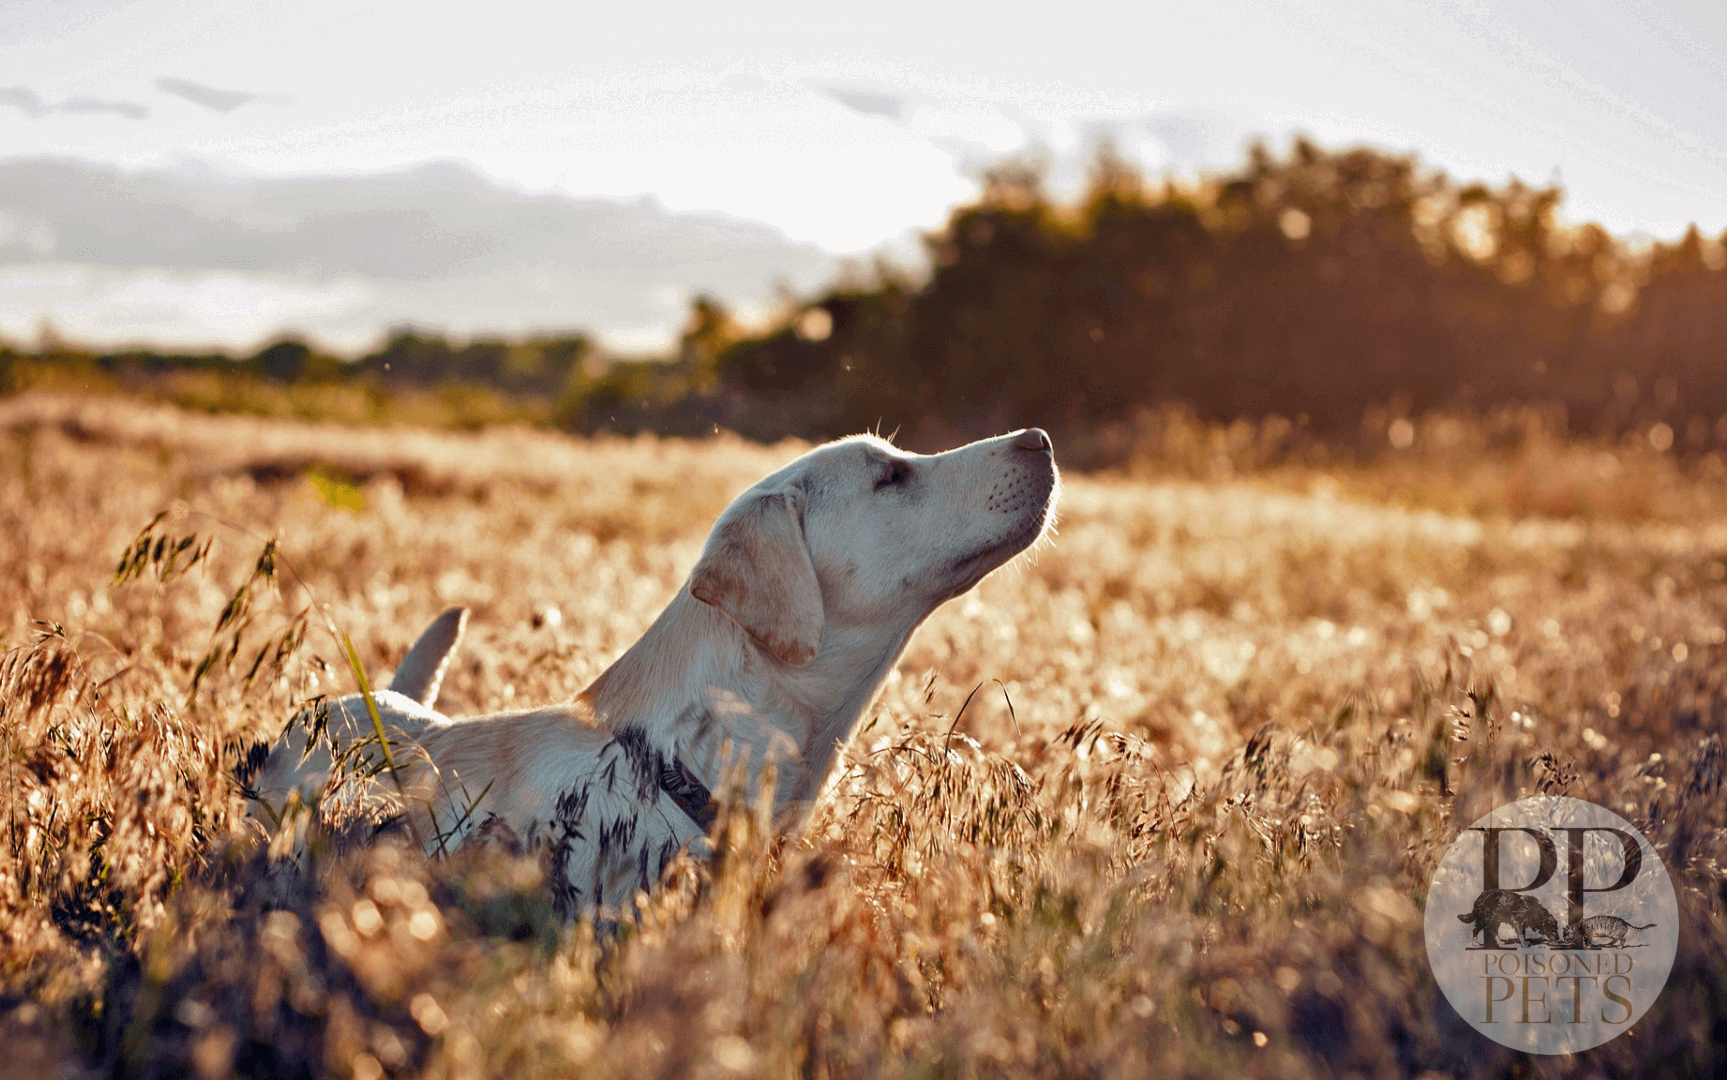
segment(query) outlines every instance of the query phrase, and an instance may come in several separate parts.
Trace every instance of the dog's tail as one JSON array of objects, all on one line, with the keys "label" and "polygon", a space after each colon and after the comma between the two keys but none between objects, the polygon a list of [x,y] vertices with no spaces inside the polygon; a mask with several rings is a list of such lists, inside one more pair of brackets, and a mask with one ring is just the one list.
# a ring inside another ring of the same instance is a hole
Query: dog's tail
[{"label": "dog's tail", "polygon": [[435,619],[410,649],[391,681],[389,689],[402,694],[430,709],[434,706],[445,673],[464,632],[469,612],[467,608],[449,608]]}]

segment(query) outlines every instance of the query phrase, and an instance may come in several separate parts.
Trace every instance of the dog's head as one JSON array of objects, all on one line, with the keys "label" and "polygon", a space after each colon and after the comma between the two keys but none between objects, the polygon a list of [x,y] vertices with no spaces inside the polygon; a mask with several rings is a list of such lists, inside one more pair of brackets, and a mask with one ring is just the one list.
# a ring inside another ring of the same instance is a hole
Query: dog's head
[{"label": "dog's head", "polygon": [[945,600],[963,592],[1041,537],[1051,519],[1059,482],[1050,440],[1042,430],[1031,429],[934,455],[910,454],[872,436],[858,436],[816,448],[746,491],[720,516],[689,582],[691,595],[721,610],[780,662],[802,666],[819,652],[825,626],[882,626],[909,629]]}]

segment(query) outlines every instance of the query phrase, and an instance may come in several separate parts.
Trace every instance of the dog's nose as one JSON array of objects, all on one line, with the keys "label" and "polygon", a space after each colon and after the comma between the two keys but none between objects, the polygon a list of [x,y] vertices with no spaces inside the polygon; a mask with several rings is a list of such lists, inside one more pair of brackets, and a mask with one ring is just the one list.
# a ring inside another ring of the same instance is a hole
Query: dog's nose
[{"label": "dog's nose", "polygon": [[1021,432],[1014,438],[1013,445],[1019,449],[1049,453],[1053,451],[1051,440],[1045,431],[1040,428],[1030,428]]}]

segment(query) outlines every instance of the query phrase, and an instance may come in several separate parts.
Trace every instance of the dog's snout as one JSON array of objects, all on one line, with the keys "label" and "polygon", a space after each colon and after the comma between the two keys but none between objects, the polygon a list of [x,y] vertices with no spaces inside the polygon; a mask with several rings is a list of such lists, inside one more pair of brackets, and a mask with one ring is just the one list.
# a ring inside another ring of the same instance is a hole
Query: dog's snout
[{"label": "dog's snout", "polygon": [[1014,439],[1013,444],[1015,448],[1031,451],[1040,451],[1047,454],[1053,454],[1052,442],[1046,432],[1040,428],[1028,428],[1017,435]]}]

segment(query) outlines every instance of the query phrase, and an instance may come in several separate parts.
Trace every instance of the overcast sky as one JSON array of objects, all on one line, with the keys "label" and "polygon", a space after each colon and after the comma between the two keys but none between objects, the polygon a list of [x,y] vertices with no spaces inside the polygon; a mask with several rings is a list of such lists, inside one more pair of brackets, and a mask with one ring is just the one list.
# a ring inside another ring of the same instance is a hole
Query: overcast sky
[{"label": "overcast sky", "polygon": [[[0,334],[31,337],[44,316],[75,336],[241,344],[294,324],[353,349],[398,318],[467,331],[590,326],[621,347],[650,348],[673,332],[689,289],[710,288],[751,312],[771,307],[775,279],[806,289],[834,268],[834,255],[899,244],[974,193],[979,167],[1013,151],[1041,147],[1055,163],[1057,190],[1072,190],[1097,139],[1106,134],[1153,173],[1232,168],[1255,135],[1281,148],[1298,131],[1333,147],[1361,143],[1418,154],[1462,179],[1563,181],[1566,217],[1669,239],[1694,221],[1714,235],[1727,228],[1727,3],[1579,0],[1563,3],[947,3],[880,0],[847,8],[801,3],[661,4],[304,0],[6,0],[0,21]],[[643,252],[594,223],[620,213],[643,221]],[[542,213],[557,219],[552,242],[523,222]],[[420,211],[391,209],[398,182]],[[76,199],[49,183],[73,174]],[[699,253],[677,256],[684,228]]]}]

